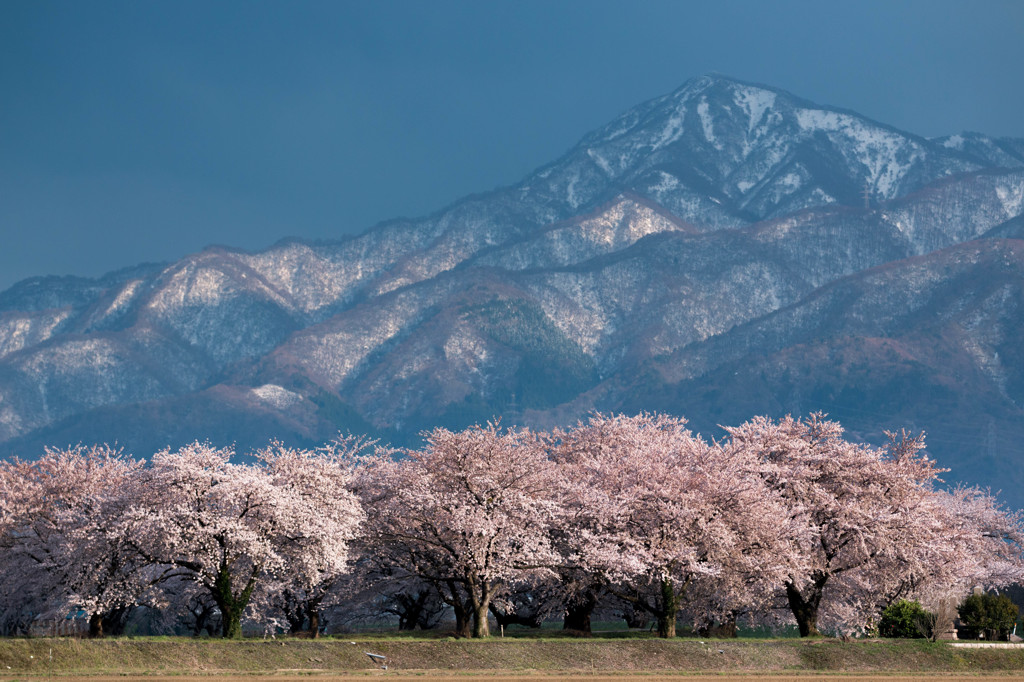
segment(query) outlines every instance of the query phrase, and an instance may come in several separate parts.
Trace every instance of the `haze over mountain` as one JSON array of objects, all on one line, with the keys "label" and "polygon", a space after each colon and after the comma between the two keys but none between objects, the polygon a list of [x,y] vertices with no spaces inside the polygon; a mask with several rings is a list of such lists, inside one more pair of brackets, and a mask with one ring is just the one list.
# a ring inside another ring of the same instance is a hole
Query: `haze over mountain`
[{"label": "haze over mountain", "polygon": [[970,133],[927,139],[766,86],[708,75],[628,111],[516,185],[467,198],[426,218],[388,222],[353,238],[321,244],[287,240],[257,254],[215,247],[168,265],[139,265],[95,279],[47,277],[24,280],[0,295],[0,454],[31,456],[45,445],[114,440],[140,455],[199,438],[251,447],[272,438],[308,443],[329,439],[340,429],[368,432],[402,444],[432,425],[461,426],[502,414],[504,421],[544,426],[571,422],[592,410],[661,410],[684,415],[708,438],[754,415],[829,411],[857,437],[878,443],[886,429],[926,430],[932,454],[953,470],[946,478],[992,486],[1015,506],[1024,506],[1024,353],[1019,342],[1024,329],[1024,141]]}]

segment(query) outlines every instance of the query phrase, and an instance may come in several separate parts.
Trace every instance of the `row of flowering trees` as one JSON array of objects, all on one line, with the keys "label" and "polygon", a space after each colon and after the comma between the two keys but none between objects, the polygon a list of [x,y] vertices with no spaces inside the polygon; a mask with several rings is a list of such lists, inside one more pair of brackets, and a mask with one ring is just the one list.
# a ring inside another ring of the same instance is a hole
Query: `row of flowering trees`
[{"label": "row of flowering trees", "polygon": [[0,615],[5,632],[24,630],[36,618],[84,611],[96,636],[137,607],[190,613],[197,628],[216,613],[224,637],[240,636],[243,616],[316,634],[325,608],[387,597],[412,627],[428,599],[448,605],[460,635],[488,636],[489,612],[504,623],[528,613],[561,614],[567,627],[586,630],[596,606],[609,598],[656,620],[660,636],[673,637],[680,612],[697,626],[737,621],[796,622],[802,635],[816,635],[820,626],[848,632],[866,628],[889,603],[908,596],[925,602],[958,597],[977,584],[1000,586],[1022,579],[1022,519],[976,488],[942,490],[921,438],[900,434],[883,449],[850,443],[839,425],[817,414],[803,420],[757,418],[727,431],[726,440],[709,443],[686,429],[682,418],[644,413],[636,416],[594,416],[572,428],[543,433],[488,424],[456,432],[435,428],[417,450],[393,451],[351,437],[313,451],[270,445],[247,463],[234,462],[232,451],[198,443],[138,461],[106,447],[49,450],[38,460],[0,463]]},{"label": "row of flowering trees", "polygon": [[257,587],[313,590],[327,578],[346,571],[350,547],[364,517],[358,499],[346,488],[351,477],[345,442],[317,452],[273,446],[259,452],[255,464],[232,463],[232,451],[197,443],[173,452],[157,452],[148,465],[106,447],[48,450],[37,462],[9,461],[0,465],[0,578],[6,630],[10,631],[40,615],[62,615],[71,609],[89,613],[91,635],[101,635],[105,623],[115,622],[127,610],[139,604],[160,605],[172,594],[181,602],[211,602],[220,614],[224,637],[240,636],[242,614],[251,606]]}]

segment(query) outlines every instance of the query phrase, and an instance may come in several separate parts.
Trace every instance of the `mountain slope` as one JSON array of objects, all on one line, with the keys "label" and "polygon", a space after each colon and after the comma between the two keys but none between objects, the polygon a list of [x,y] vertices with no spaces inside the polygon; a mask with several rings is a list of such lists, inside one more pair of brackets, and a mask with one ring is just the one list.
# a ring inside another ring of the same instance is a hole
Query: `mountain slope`
[{"label": "mountain slope", "polygon": [[217,246],[170,264],[140,265],[98,279],[35,277],[0,293],[0,454],[33,456],[46,444],[114,440],[142,454],[199,437],[253,447],[272,437],[303,443],[323,442],[341,429],[372,432],[401,444],[435,423],[457,427],[500,414],[508,421],[548,425],[575,420],[590,409],[660,409],[687,414],[702,432],[761,413],[831,411],[861,437],[878,441],[883,427],[904,425],[929,430],[944,461],[975,482],[992,482],[1022,458],[1006,444],[1021,431],[1024,360],[1013,339],[1020,330],[1019,254],[1024,205],[1024,141],[967,133],[930,140],[765,86],[709,75],[630,110],[518,184],[471,196],[422,219],[393,221],[334,243],[287,240],[255,254]]},{"label": "mountain slope", "polygon": [[987,239],[960,244],[928,255],[892,263],[849,276],[820,289],[794,305],[734,329],[699,347],[693,346],[624,371],[596,391],[591,402],[602,409],[676,409],[688,415],[704,432],[715,432],[715,424],[744,420],[751,410],[800,414],[819,408],[837,417],[857,436],[874,441],[884,440],[884,429],[926,430],[932,452],[953,471],[950,480],[985,481],[1018,507],[1024,504],[1020,443],[1024,441],[1024,355],[1019,340],[1024,332],[1024,240]]}]

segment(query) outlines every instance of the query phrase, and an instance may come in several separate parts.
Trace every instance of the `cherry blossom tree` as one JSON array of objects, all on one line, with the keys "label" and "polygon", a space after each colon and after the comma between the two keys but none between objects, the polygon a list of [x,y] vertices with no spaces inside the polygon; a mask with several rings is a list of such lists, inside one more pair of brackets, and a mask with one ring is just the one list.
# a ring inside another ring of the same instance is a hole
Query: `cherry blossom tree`
[{"label": "cherry blossom tree", "polygon": [[1024,581],[1024,513],[1007,509],[989,492],[975,487],[959,486],[950,491],[940,493],[938,503],[945,513],[943,532],[949,545],[959,550],[944,555],[943,574],[950,576],[958,576],[964,591],[977,585],[985,587],[998,588]]},{"label": "cherry blossom tree", "polygon": [[133,537],[138,548],[151,562],[173,569],[174,575],[193,580],[209,593],[221,613],[222,633],[224,637],[241,637],[241,619],[260,581],[286,568],[308,584],[320,573],[343,570],[348,543],[362,518],[356,499],[343,489],[344,476],[329,456],[288,449],[276,444],[258,454],[259,462],[252,465],[231,463],[233,450],[196,442],[175,452],[168,450],[155,454],[144,478],[145,491],[129,515]]},{"label": "cherry blossom tree", "polygon": [[556,432],[555,458],[559,465],[566,512],[560,543],[568,561],[610,588],[616,596],[657,617],[659,636],[674,637],[678,611],[689,588],[699,581],[712,581],[723,604],[753,601],[759,585],[777,575],[788,563],[776,553],[791,529],[784,516],[775,513],[778,503],[757,475],[745,450],[708,443],[688,432],[684,419],[663,415],[641,414],[633,417],[596,415],[568,431]]},{"label": "cherry blossom tree", "polygon": [[[0,461],[0,630],[25,633],[40,614],[62,616],[72,609],[88,611],[92,635],[112,632],[137,604],[187,611],[196,632],[218,621],[223,636],[240,636],[243,613],[317,636],[325,610],[344,611],[345,591],[358,591],[371,610],[392,609],[408,627],[429,625],[438,612],[438,599],[452,609],[459,634],[487,637],[489,609],[501,623],[531,623],[564,608],[567,625],[585,628],[602,593],[656,618],[661,636],[673,636],[681,611],[701,627],[772,612],[783,603],[805,637],[823,628],[864,629],[885,605],[908,597],[932,606],[952,603],[975,586],[998,587],[1024,580],[1024,519],[978,488],[937,489],[939,471],[925,453],[923,438],[894,433],[883,449],[847,442],[839,424],[817,413],[804,420],[758,418],[727,430],[729,440],[711,444],[687,431],[685,419],[662,415],[598,416],[548,435],[490,424],[456,432],[435,428],[421,449],[396,453],[364,439],[344,438],[316,451],[269,444],[248,464],[234,463],[233,451],[199,443],[155,454],[148,466],[106,446],[46,451],[38,461]],[[359,575],[351,574],[355,549]]]},{"label": "cherry blossom tree", "polygon": [[787,517],[803,527],[803,532],[794,536],[788,550],[800,559],[804,569],[791,572],[780,584],[802,636],[818,636],[819,617],[825,613],[836,627],[852,628],[863,625],[878,609],[878,595],[893,594],[925,576],[951,546],[944,538],[946,518],[936,512],[934,485],[939,471],[923,452],[923,440],[902,434],[883,449],[846,442],[840,425],[817,413],[803,420],[787,417],[777,422],[760,416],[741,426],[727,429],[735,447],[748,448],[761,459],[763,480],[784,499]]},{"label": "cherry blossom tree", "polygon": [[293,633],[304,630],[312,637],[319,636],[322,609],[328,607],[336,596],[333,587],[348,570],[349,548],[365,516],[358,499],[349,488],[355,464],[361,454],[375,445],[374,441],[347,435],[318,450],[294,449],[277,442],[257,453],[276,488],[297,504],[305,507],[312,518],[303,523],[304,534],[282,538],[279,547],[284,560],[281,568],[274,570],[268,585],[271,600],[282,609]]},{"label": "cherry blossom tree", "polygon": [[454,432],[439,427],[428,434],[423,449],[407,452],[404,459],[380,458],[367,464],[362,474],[371,481],[362,486],[368,511],[370,543],[385,554],[393,566],[434,585],[442,599],[454,608],[456,618],[466,625],[466,616],[472,614],[472,637],[489,636],[487,613],[492,601],[510,583],[548,573],[558,558],[549,543],[549,528],[558,510],[552,469],[538,436],[524,429],[503,430],[495,423]]},{"label": "cherry blossom tree", "polygon": [[[932,514],[939,524],[938,537],[924,550],[915,571],[903,574],[901,580],[890,584],[881,603],[882,607],[900,598],[915,598],[933,612],[948,612],[977,586],[996,589],[1024,581],[1024,521],[1020,511],[1014,512],[1002,507],[993,495],[977,488],[958,486],[950,491],[938,490],[932,496]],[[952,622],[943,622],[941,626],[952,627]]]},{"label": "cherry blossom tree", "polygon": [[156,579],[126,539],[123,518],[136,493],[141,463],[107,446],[48,449],[36,462],[14,460],[0,464],[0,484],[4,489],[4,502],[0,514],[6,529],[7,560],[3,563],[8,573],[6,586],[19,586],[12,599],[36,592],[42,603],[36,607],[61,618],[69,609],[81,609],[90,614],[90,636],[103,636],[104,626],[116,628]]},{"label": "cherry blossom tree", "polygon": [[48,580],[38,580],[40,576],[47,577],[39,567],[40,562],[31,554],[23,551],[22,534],[18,527],[27,523],[32,517],[28,511],[41,503],[41,497],[35,493],[34,476],[30,475],[29,464],[17,460],[0,462],[0,636],[29,635],[32,622],[36,615],[46,610],[50,598]]}]

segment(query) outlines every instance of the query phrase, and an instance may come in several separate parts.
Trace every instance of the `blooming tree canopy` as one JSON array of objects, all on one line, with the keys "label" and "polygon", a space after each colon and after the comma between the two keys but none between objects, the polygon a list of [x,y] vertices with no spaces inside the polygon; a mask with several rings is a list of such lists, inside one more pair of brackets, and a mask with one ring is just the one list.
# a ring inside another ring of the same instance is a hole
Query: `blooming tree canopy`
[{"label": "blooming tree canopy", "polygon": [[946,537],[948,517],[937,510],[934,486],[939,471],[923,451],[922,437],[894,436],[886,449],[846,442],[840,425],[817,413],[802,421],[789,417],[775,421],[760,416],[738,427],[726,429],[735,445],[753,450],[761,460],[762,477],[783,499],[789,517],[805,529],[790,542],[790,551],[800,558],[801,570],[791,572],[780,584],[802,636],[818,634],[819,615],[825,615],[834,625],[851,629],[862,627],[879,609],[878,596],[889,594],[893,598],[943,563],[953,566],[960,561],[953,556],[961,550]]},{"label": "blooming tree canopy", "polygon": [[219,631],[226,637],[240,636],[243,613],[297,631],[320,632],[322,617],[358,617],[337,607],[362,598],[365,613],[393,612],[407,628],[434,624],[444,602],[453,610],[459,634],[487,637],[489,608],[499,622],[532,624],[563,610],[566,626],[585,627],[600,597],[611,592],[635,612],[655,616],[661,636],[673,636],[679,614],[689,614],[696,626],[790,612],[804,636],[822,629],[865,630],[885,606],[904,597],[942,611],[976,585],[998,587],[1024,579],[1024,519],[975,488],[938,489],[940,471],[925,454],[923,438],[894,433],[884,448],[848,442],[839,424],[817,413],[805,419],[757,419],[726,429],[728,440],[710,443],[688,431],[684,418],[653,414],[595,415],[571,428],[542,433],[490,424],[460,430],[434,429],[417,450],[392,451],[365,439],[343,438],[315,451],[273,443],[239,463],[232,450],[199,443],[157,453],[148,464],[105,446],[47,450],[37,461],[0,461],[0,632],[29,634],[35,621],[85,610],[94,636],[113,631],[138,604],[162,609],[164,626]]},{"label": "blooming tree canopy", "polygon": [[150,561],[173,568],[176,574],[194,580],[210,594],[220,610],[224,637],[241,636],[241,618],[260,580],[286,569],[295,571],[300,580],[313,581],[318,573],[342,570],[348,543],[362,518],[354,498],[340,486],[345,478],[328,456],[274,446],[260,453],[260,465],[232,464],[232,450],[196,442],[175,452],[166,450],[156,454],[144,477],[145,495],[138,500],[130,516],[136,545]]},{"label": "blooming tree canopy", "polygon": [[305,623],[310,636],[317,636],[320,628],[320,610],[331,596],[331,589],[339,578],[348,571],[349,548],[366,516],[358,499],[349,489],[355,458],[374,443],[361,439],[345,436],[318,450],[295,449],[276,443],[256,453],[279,495],[296,507],[298,518],[281,529],[282,534],[275,543],[282,560],[271,572],[265,586],[269,601],[277,602],[284,612],[294,633]]},{"label": "blooming tree canopy", "polygon": [[367,498],[371,541],[379,544],[395,566],[431,582],[456,609],[464,597],[473,616],[473,637],[488,636],[487,613],[492,600],[511,582],[549,571],[558,559],[549,542],[549,528],[559,509],[554,494],[553,469],[538,437],[528,430],[503,430],[495,423],[455,432],[440,428],[428,433],[423,449],[408,452],[403,460],[378,459],[372,470],[376,491]]},{"label": "blooming tree canopy", "polygon": [[598,415],[568,431],[556,432],[555,460],[559,463],[566,511],[561,529],[569,557],[587,573],[600,576],[608,585],[626,585],[615,593],[658,618],[659,635],[674,637],[676,617],[682,600],[697,581],[715,584],[720,606],[735,606],[755,600],[757,586],[779,574],[788,562],[775,554],[791,530],[786,517],[776,513],[777,501],[752,468],[744,450],[712,444],[692,435],[680,417],[643,414],[631,417]]},{"label": "blooming tree canopy", "polygon": [[0,479],[4,494],[0,517],[6,529],[5,589],[38,596],[37,609],[63,617],[63,612],[78,608],[90,614],[90,633],[94,636],[103,635],[103,622],[135,605],[152,579],[124,534],[123,514],[137,493],[136,482],[143,463],[106,446],[78,447],[66,449],[48,449],[34,462],[16,460],[0,463]]}]

